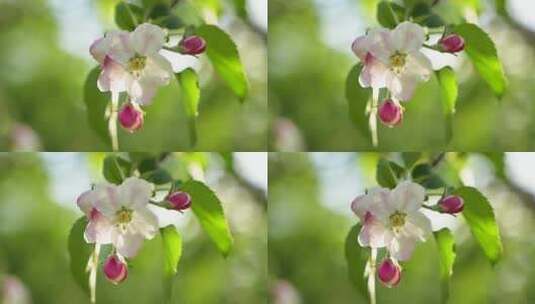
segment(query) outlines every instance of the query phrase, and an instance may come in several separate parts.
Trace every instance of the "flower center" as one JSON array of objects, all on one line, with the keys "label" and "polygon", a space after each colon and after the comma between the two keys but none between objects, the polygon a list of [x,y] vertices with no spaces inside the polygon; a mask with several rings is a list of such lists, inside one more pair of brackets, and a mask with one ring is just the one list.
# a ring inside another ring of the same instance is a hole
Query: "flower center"
[{"label": "flower center", "polygon": [[390,215],[389,220],[390,218],[390,223],[392,227],[394,230],[398,230],[405,225],[406,219],[407,214],[397,211],[396,212]]},{"label": "flower center", "polygon": [[407,54],[396,51],[390,58],[390,63],[391,69],[394,73],[398,74],[402,72],[406,64],[407,60]]},{"label": "flower center", "polygon": [[147,57],[143,56],[135,56],[128,61],[128,66],[127,68],[129,72],[136,76],[139,76],[140,72],[144,69],[146,65]]},{"label": "flower center", "polygon": [[117,210],[116,217],[117,221],[120,225],[127,224],[132,221],[133,214],[133,210],[128,209],[124,207],[122,207],[118,212]]}]

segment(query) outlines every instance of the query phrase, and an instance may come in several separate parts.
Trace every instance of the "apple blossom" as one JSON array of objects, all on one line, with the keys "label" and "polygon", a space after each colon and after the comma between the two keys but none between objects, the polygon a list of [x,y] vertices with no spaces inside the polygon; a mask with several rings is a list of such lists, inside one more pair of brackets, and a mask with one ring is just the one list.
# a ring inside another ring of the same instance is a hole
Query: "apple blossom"
[{"label": "apple blossom", "polygon": [[455,214],[461,212],[464,208],[464,201],[461,197],[452,195],[451,195],[441,199],[438,205],[439,205],[440,211],[444,213]]},{"label": "apple blossom", "polygon": [[[402,22],[394,29],[390,31],[381,30],[370,34],[368,49],[373,58],[383,64],[386,68],[377,68],[371,72],[370,79],[384,80],[386,86],[394,98],[402,101],[406,101],[412,98],[415,88],[420,81],[427,81],[432,73],[432,66],[430,61],[421,51],[426,37],[424,29],[420,26],[414,23],[408,22]],[[379,66],[378,63],[373,66]]]},{"label": "apple blossom", "polygon": [[124,129],[131,133],[132,133],[142,128],[144,120],[144,114],[142,110],[134,103],[125,103],[119,111],[118,118],[119,122]]},{"label": "apple blossom", "polygon": [[381,35],[385,35],[389,32],[385,29],[372,29],[367,35],[356,38],[352,45],[352,50],[359,59],[363,65],[361,73],[359,77],[359,82],[362,87],[371,87],[374,89],[379,89],[385,87],[385,74],[388,67],[375,57],[370,51],[371,46],[375,41],[379,40]]},{"label": "apple blossom", "polygon": [[386,247],[389,251],[392,258],[403,261],[409,259],[418,240],[424,241],[426,236],[431,232],[431,227],[429,219],[419,211],[425,199],[425,189],[421,186],[415,183],[409,181],[405,181],[398,184],[395,189],[390,190],[382,188],[371,190],[368,194],[357,197],[352,203],[352,209],[361,220],[362,226],[358,239],[361,246],[368,246],[374,248],[379,248]]},{"label": "apple blossom", "polygon": [[86,229],[86,238],[88,242],[94,241],[101,244],[112,243],[116,249],[118,254],[129,258],[135,256],[141,246],[144,239],[150,239],[154,237],[158,230],[158,221],[155,215],[147,208],[153,189],[153,185],[146,181],[135,177],[129,177],[119,186],[109,184],[97,185],[94,190],[89,191],[83,194],[79,200],[79,206],[89,217],[90,221]]},{"label": "apple blossom", "polygon": [[464,44],[464,39],[460,36],[456,34],[451,34],[444,37],[439,41],[440,45],[442,51],[450,53],[456,53],[461,51],[464,50],[465,45]]},{"label": "apple blossom", "polygon": [[396,286],[400,282],[401,276],[401,269],[399,265],[393,260],[388,258],[381,262],[378,268],[378,276],[381,282],[386,286],[390,288]]},{"label": "apple blossom", "polygon": [[390,99],[385,101],[379,105],[378,115],[382,123],[390,127],[393,127],[401,123],[403,118],[403,109],[400,104]]},{"label": "apple blossom", "polygon": [[140,25],[131,33],[124,31],[113,31],[108,33],[102,38],[95,41],[90,48],[90,53],[101,65],[102,71],[98,80],[98,88],[104,92],[110,91],[114,93],[126,91],[134,102],[145,105],[150,103],[156,92],[157,87],[168,84],[173,75],[171,63],[163,56],[159,52],[164,45],[166,34],[161,28],[155,25],[145,23]]},{"label": "apple blossom", "polygon": [[110,255],[106,260],[103,266],[103,271],[107,279],[114,284],[118,284],[122,282],[127,278],[128,272],[127,266],[125,262],[121,260],[120,256],[114,255]]},{"label": "apple blossom", "polygon": [[177,191],[172,193],[171,193],[167,196],[166,200],[170,203],[173,209],[180,211],[187,209],[191,206],[191,197],[187,192]]},{"label": "apple blossom", "polygon": [[183,38],[179,44],[180,51],[182,54],[193,55],[197,55],[203,53],[206,49],[206,42],[202,37],[198,36],[191,36]]}]

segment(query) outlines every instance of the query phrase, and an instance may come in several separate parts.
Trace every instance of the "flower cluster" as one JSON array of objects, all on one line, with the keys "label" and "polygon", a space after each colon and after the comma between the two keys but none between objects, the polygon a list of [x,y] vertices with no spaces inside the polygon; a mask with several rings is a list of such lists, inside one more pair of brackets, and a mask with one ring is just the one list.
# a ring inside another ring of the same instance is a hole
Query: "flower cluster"
[{"label": "flower cluster", "polygon": [[[143,23],[132,32],[122,31],[110,31],[103,37],[96,40],[90,47],[90,52],[94,59],[99,62],[102,70],[97,82],[98,89],[103,92],[111,92],[113,101],[118,103],[118,97],[121,92],[127,92],[129,101],[126,106],[122,107],[119,113],[119,124],[129,132],[133,132],[141,128],[143,123],[143,112],[139,106],[150,104],[157,91],[158,87],[167,85],[174,76],[173,66],[170,59],[175,57],[162,52],[168,38],[165,30],[153,24]],[[205,51],[206,43],[201,37],[190,36],[182,39],[176,49],[178,53],[185,55],[197,55]]]},{"label": "flower cluster", "polygon": [[[126,259],[135,257],[142,245],[144,240],[154,238],[159,228],[157,216],[148,208],[150,199],[153,195],[154,185],[144,180],[136,177],[128,177],[121,185],[117,185],[105,183],[96,185],[93,189],[82,193],[77,200],[77,204],[89,220],[84,235],[86,242],[101,245],[111,244],[113,248],[112,253],[107,259],[103,267],[104,274],[112,283],[117,284],[125,280],[128,274]],[[185,192],[177,191],[171,191],[162,206],[179,211],[183,211],[191,206],[191,196]]]},{"label": "flower cluster", "polygon": [[[385,124],[391,127],[399,124],[402,119],[403,108],[400,103],[411,99],[418,84],[428,80],[433,70],[430,59],[421,51],[425,44],[428,37],[423,27],[415,23],[406,21],[399,24],[392,30],[382,28],[370,30],[366,35],[357,38],[352,45],[352,49],[363,65],[359,79],[360,86],[367,88],[371,87],[375,92],[385,87],[392,96],[379,106],[379,118]],[[464,49],[464,41],[460,36],[453,34],[442,38],[436,47],[428,46],[441,52],[455,53]]]},{"label": "flower cluster", "polygon": [[[351,207],[354,213],[359,217],[362,227],[358,237],[359,244],[364,247],[379,248],[386,248],[388,253],[384,261],[379,265],[378,272],[379,278],[388,288],[399,284],[401,273],[401,267],[399,262],[409,260],[418,241],[425,241],[427,236],[432,232],[430,219],[421,212],[426,196],[425,188],[411,181],[402,181],[393,190],[382,188],[372,189],[366,194],[358,197],[352,202]],[[460,212],[463,208],[462,198],[455,196],[448,196],[440,200],[438,211],[453,214]]]}]

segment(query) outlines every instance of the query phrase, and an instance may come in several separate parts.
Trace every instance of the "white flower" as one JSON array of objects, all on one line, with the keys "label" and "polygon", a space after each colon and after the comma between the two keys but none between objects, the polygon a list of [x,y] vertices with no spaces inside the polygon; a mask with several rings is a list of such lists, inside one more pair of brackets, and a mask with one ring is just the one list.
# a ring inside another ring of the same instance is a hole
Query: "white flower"
[{"label": "white flower", "polygon": [[94,221],[92,217],[93,211],[90,211],[90,222],[86,229],[86,239],[91,240],[101,240],[100,244],[112,243],[117,250],[117,253],[126,257],[132,257],[136,255],[142,244],[144,239],[150,239],[154,237],[159,229],[157,217],[148,208],[149,199],[152,195],[153,185],[146,181],[135,177],[129,177],[119,186],[109,184],[99,185],[95,189],[83,194],[79,200],[80,208],[85,212],[89,206],[100,214]]},{"label": "white flower", "polygon": [[102,65],[102,71],[98,81],[98,86],[101,91],[122,92],[126,91],[132,100],[140,104],[146,104],[150,103],[155,94],[158,87],[168,84],[173,75],[172,67],[169,61],[159,53],[164,45],[166,37],[165,33],[160,27],[145,23],[138,26],[133,32],[117,31],[109,32],[106,36],[95,41],[90,48],[90,53]]},{"label": "white flower", "polygon": [[383,29],[371,31],[367,36],[357,38],[353,45],[353,50],[364,64],[364,68],[361,74],[360,81],[363,86],[382,87],[386,86],[394,98],[398,100],[405,101],[411,99],[416,87],[419,82],[428,80],[432,72],[432,66],[430,61],[421,51],[426,38],[424,29],[420,26],[414,23],[408,22],[403,22],[394,29],[390,31]]},{"label": "white flower", "polygon": [[367,35],[358,37],[352,44],[352,49],[355,54],[360,60],[363,65],[359,78],[359,82],[362,87],[371,87],[374,89],[379,89],[385,87],[385,74],[388,68],[370,52],[371,45],[376,41],[380,39],[382,35],[387,34],[387,29],[375,29],[370,31]]},{"label": "white flower", "polygon": [[406,181],[397,185],[395,189],[391,190],[385,189],[376,189],[371,191],[367,194],[356,198],[352,203],[352,209],[360,219],[363,226],[362,227],[358,240],[361,246],[368,246],[374,248],[387,247],[392,257],[398,260],[404,261],[409,259],[418,240],[424,241],[426,237],[431,231],[431,225],[429,220],[424,214],[419,211],[425,199],[425,189],[421,186],[412,182]]}]

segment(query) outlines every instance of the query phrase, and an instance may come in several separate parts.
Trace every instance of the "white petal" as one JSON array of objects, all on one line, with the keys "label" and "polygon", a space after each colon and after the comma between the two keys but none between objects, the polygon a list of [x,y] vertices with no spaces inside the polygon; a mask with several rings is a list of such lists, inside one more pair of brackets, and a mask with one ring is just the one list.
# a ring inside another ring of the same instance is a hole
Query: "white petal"
[{"label": "white petal", "polygon": [[148,205],[150,197],[152,196],[153,186],[152,184],[142,179],[135,177],[129,177],[118,187],[120,195],[121,205],[134,210],[144,208]]},{"label": "white petal", "polygon": [[93,208],[94,198],[93,200],[94,194],[93,190],[88,190],[90,191],[86,191],[79,196],[77,200],[77,204],[78,206],[86,216],[89,216]]},{"label": "white petal", "polygon": [[131,224],[132,228],[136,233],[141,235],[147,239],[152,239],[157,233],[159,228],[158,224],[158,220],[155,214],[147,208],[139,208],[134,213],[134,217]]},{"label": "white petal", "polygon": [[413,237],[409,236],[402,235],[398,235],[392,239],[388,247],[388,249],[392,257],[398,260],[403,261],[409,260],[415,247],[417,239]]},{"label": "white petal", "polygon": [[407,217],[407,222],[405,226],[406,233],[412,235],[417,238],[423,241],[427,238],[427,236],[431,234],[432,230],[431,223],[429,219],[423,213],[419,212],[409,213]]},{"label": "white petal", "polygon": [[382,29],[380,30],[374,30],[369,33],[370,45],[370,51],[374,57],[380,60],[384,64],[388,65],[390,62],[390,58],[395,51],[397,50],[394,45],[391,37],[392,33],[386,30]]},{"label": "white petal", "polygon": [[360,232],[358,237],[358,241],[361,246],[366,247],[379,248],[384,247],[389,244],[393,236],[390,230],[389,230],[377,219],[369,213]]},{"label": "white petal", "polygon": [[126,84],[129,73],[124,69],[122,65],[115,61],[110,57],[106,56],[103,63],[102,67],[102,71],[98,79],[97,84],[100,91],[105,92],[111,91],[112,92],[122,92],[126,90]]},{"label": "white petal", "polygon": [[401,75],[397,75],[390,71],[388,71],[385,78],[386,86],[392,94],[394,98],[403,101],[407,101],[412,99],[415,90],[417,86],[421,79],[419,75],[412,73],[402,73]]},{"label": "white petal", "polygon": [[95,191],[95,201],[94,205],[96,209],[106,217],[110,218],[114,217],[117,211],[121,208],[119,195],[118,191],[117,186],[109,184],[100,184],[95,186],[94,193]]},{"label": "white petal", "polygon": [[365,64],[362,70],[359,78],[359,82],[362,87],[371,87],[377,89],[385,87],[385,77],[389,69],[380,61],[376,59],[369,53],[365,61]]},{"label": "white petal", "polygon": [[159,85],[167,85],[172,77],[173,75],[173,70],[170,62],[164,57],[157,53],[148,58],[146,67],[143,72],[142,78],[148,78],[148,81],[157,83]]},{"label": "white petal", "polygon": [[132,44],[136,52],[141,55],[148,56],[158,52],[163,46],[165,42],[165,34],[163,30],[159,27],[155,25],[146,23],[139,25],[131,35]]},{"label": "white petal", "polygon": [[362,61],[360,62],[364,62],[369,51],[370,45],[370,41],[367,36],[361,36],[357,38],[356,38],[352,45],[352,50],[355,55]]},{"label": "white petal", "polygon": [[130,38],[130,34],[125,31],[113,31],[106,34],[106,39],[109,40],[109,50],[107,54],[109,56],[114,60],[124,65],[135,55],[135,51],[132,45]]},{"label": "white petal", "polygon": [[425,33],[424,29],[420,26],[414,23],[405,21],[398,25],[391,33],[392,41],[395,48],[400,51],[407,53],[417,51],[421,49],[425,40]]},{"label": "white petal", "polygon": [[396,206],[397,210],[407,213],[412,213],[417,211],[421,208],[425,198],[425,189],[420,185],[413,182],[407,181],[403,181],[397,185],[395,189],[392,190],[390,197],[392,203]]},{"label": "white petal", "polygon": [[136,256],[143,243],[144,239],[142,235],[137,234],[125,233],[120,233],[118,229],[114,229],[112,235],[112,239],[113,243],[116,248],[118,253],[123,256],[128,258],[132,258]]},{"label": "white petal", "polygon": [[428,57],[421,52],[414,52],[409,54],[406,68],[413,73],[420,75],[422,80],[427,81],[433,71],[432,64]]},{"label": "white petal", "polygon": [[362,223],[364,222],[366,213],[371,210],[374,216],[382,216],[384,212],[382,207],[383,201],[387,199],[388,194],[388,190],[381,188],[375,188],[370,190],[369,190],[367,194],[358,197],[353,200],[351,207],[353,211],[359,218]]},{"label": "white petal", "polygon": [[84,234],[85,240],[89,243],[107,244],[111,243],[111,234],[113,226],[112,224],[104,215],[100,214],[100,215],[90,221],[87,226]]},{"label": "white petal", "polygon": [[189,55],[185,55],[170,51],[162,49],[159,53],[164,57],[170,62],[172,66],[172,70],[175,74],[183,71],[189,68],[197,69],[199,65],[199,59],[195,56]]},{"label": "white petal", "polygon": [[151,103],[153,98],[156,94],[158,87],[157,83],[148,82],[145,78],[142,82],[141,79],[131,78],[127,84],[127,91],[133,102],[135,102],[141,105],[147,105]]},{"label": "white petal", "polygon": [[110,39],[105,38],[107,37],[102,37],[93,42],[93,43],[90,47],[90,53],[96,61],[97,61],[102,64],[106,55],[109,51],[110,47]]}]

